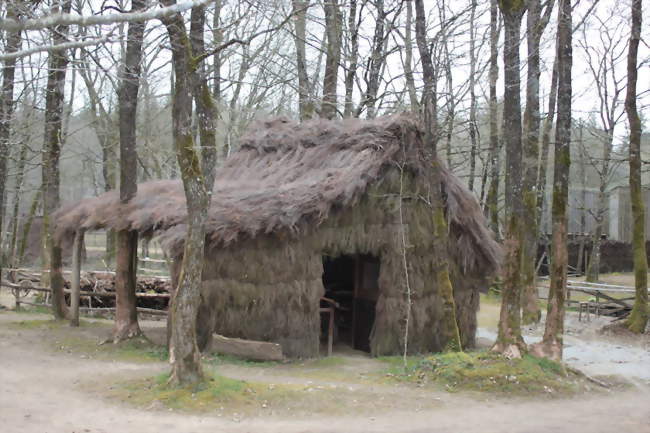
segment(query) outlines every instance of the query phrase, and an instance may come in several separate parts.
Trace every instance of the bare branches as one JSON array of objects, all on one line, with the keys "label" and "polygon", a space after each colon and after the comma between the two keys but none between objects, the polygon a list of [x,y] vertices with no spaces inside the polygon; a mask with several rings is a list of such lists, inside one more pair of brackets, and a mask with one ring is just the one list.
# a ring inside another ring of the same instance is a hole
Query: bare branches
[{"label": "bare branches", "polygon": [[277,25],[257,32],[245,39],[237,39],[239,38],[232,39],[202,54],[195,57],[194,60],[197,64],[209,57],[218,53],[235,44],[248,45],[259,37],[268,33],[272,33],[280,30],[297,14],[301,12],[301,10],[295,10],[290,14],[288,15]]},{"label": "bare branches", "polygon": [[21,20],[22,19],[0,19],[0,30],[7,30],[11,31],[20,30],[38,30],[60,25],[68,26],[75,25],[84,27],[89,26],[121,23],[137,21],[146,21],[156,19],[161,19],[190,9],[199,6],[207,5],[212,0],[192,0],[187,2],[172,5],[161,8],[153,8],[144,12],[122,13],[115,13],[103,15],[96,15],[88,16],[65,13],[58,13],[45,16]]},{"label": "bare branches", "polygon": [[0,54],[0,61],[16,59],[29,56],[36,53],[43,52],[53,52],[62,51],[70,49],[81,48],[102,44],[110,41],[112,34],[110,34],[103,37],[84,40],[67,42],[59,44],[35,46],[31,48],[6,54]]}]

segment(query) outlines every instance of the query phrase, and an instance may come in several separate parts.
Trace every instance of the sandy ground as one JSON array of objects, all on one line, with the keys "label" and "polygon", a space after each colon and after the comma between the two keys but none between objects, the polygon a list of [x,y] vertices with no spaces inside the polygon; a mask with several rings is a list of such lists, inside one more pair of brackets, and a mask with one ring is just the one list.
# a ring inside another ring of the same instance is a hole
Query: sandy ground
[{"label": "sandy ground", "polygon": [[[161,432],[166,431],[191,432],[460,432],[470,433],[511,432],[620,432],[650,432],[650,392],[643,386],[632,391],[607,394],[584,395],[568,400],[542,400],[498,399],[424,390],[413,387],[393,387],[356,383],[350,384],[347,398],[356,394],[363,399],[363,411],[352,407],[341,415],[303,413],[287,417],[268,416],[263,413],[243,420],[214,414],[194,415],[177,413],[162,409],[140,409],[105,399],[106,389],[116,377],[123,379],[148,376],[167,370],[165,363],[134,363],[92,359],[87,356],[53,349],[53,333],[42,329],[22,329],[11,324],[19,320],[44,319],[48,316],[2,311],[0,315],[0,431],[8,433]],[[266,376],[266,371],[234,366],[225,366],[219,370],[224,375],[252,380],[302,381],[318,386],[319,382],[298,377]],[[157,324],[144,323],[145,330],[155,334]],[[373,400],[393,400],[394,404],[375,406]],[[90,328],[73,332],[106,332],[106,328]],[[361,367],[371,369],[373,360],[361,361]]]}]

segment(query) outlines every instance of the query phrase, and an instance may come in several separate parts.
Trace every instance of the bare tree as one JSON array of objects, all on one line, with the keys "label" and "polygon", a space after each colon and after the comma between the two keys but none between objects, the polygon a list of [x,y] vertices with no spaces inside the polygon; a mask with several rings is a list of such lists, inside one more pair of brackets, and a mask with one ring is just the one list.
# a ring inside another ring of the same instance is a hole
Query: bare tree
[{"label": "bare tree", "polygon": [[[2,87],[0,97],[0,249],[4,242],[4,229],[5,197],[6,195],[5,186],[7,182],[7,161],[10,150],[10,145],[11,127],[14,108],[14,86],[16,59],[11,58],[4,61],[3,70]],[[21,46],[21,29],[8,31],[6,35],[6,53],[12,53],[17,52]],[[18,19],[21,14],[17,2],[7,2],[6,19]],[[0,250],[0,278],[1,280],[5,259],[4,251]]]},{"label": "bare tree", "polygon": [[522,184],[523,202],[523,226],[528,228],[522,232],[522,258],[521,267],[523,291],[522,308],[522,324],[538,323],[541,318],[541,313],[538,303],[536,280],[536,263],[538,231],[536,227],[537,219],[537,197],[535,188],[537,181],[539,150],[540,122],[540,82],[540,42],[544,31],[551,16],[554,0],[546,0],[543,10],[541,0],[527,0],[527,46],[528,50],[526,96],[526,105],[524,113],[524,127],[523,180]]},{"label": "bare tree", "polygon": [[599,35],[599,43],[595,41],[587,41],[586,31],[583,26],[583,38],[579,43],[585,55],[588,69],[593,80],[599,102],[598,117],[602,131],[592,131],[602,146],[602,154],[591,159],[599,178],[599,188],[596,208],[591,211],[595,224],[592,234],[592,246],[586,274],[587,282],[598,282],[600,270],[601,244],[608,204],[608,189],[613,171],[612,162],[615,128],[625,114],[622,100],[625,89],[624,77],[618,75],[618,66],[625,57],[626,43],[620,31],[623,27],[622,21],[614,25],[616,17],[614,11],[606,22],[599,19],[598,31]]},{"label": "bare tree", "polygon": [[[52,213],[60,206],[60,182],[59,161],[61,152],[63,133],[64,93],[66,73],[68,64],[68,57],[66,51],[54,51],[49,54],[48,75],[46,93],[44,146],[42,168],[44,230],[49,258],[49,276],[52,293],[52,307],[55,318],[62,319],[68,314],[63,289],[64,282],[62,272],[62,248],[53,241],[54,228],[49,219]],[[51,31],[53,45],[58,45],[65,41],[69,26],[63,25],[56,25]],[[64,0],[55,4],[54,11],[69,14],[71,7],[71,0]]]},{"label": "bare tree", "polygon": [[[192,10],[189,36],[182,15],[177,14],[163,19],[170,41],[175,80],[172,108],[174,142],[184,188],[187,208],[187,234],[185,238],[182,263],[176,287],[172,297],[169,320],[171,333],[169,343],[170,361],[172,365],[170,384],[181,385],[199,382],[203,377],[197,340],[196,321],[200,299],[206,232],[206,225],[214,176],[214,166],[216,162],[216,147],[214,143],[215,110],[203,71],[203,61],[208,57],[234,44],[248,45],[257,36],[270,33],[282,27],[294,15],[290,15],[277,26],[256,32],[246,40],[232,39],[204,52],[194,52],[203,48],[205,12],[201,5]],[[192,128],[192,99],[193,93],[199,117],[205,117],[199,123],[202,152],[196,150]],[[175,0],[160,0],[166,6],[174,5]]]},{"label": "bare tree", "polygon": [[500,231],[498,205],[500,163],[498,119],[497,89],[498,71],[498,39],[499,41],[498,9],[497,0],[491,0],[490,5],[490,57],[489,80],[489,117],[490,143],[488,160],[490,165],[490,186],[486,197],[485,206],[492,229],[498,238]]},{"label": "bare tree", "polygon": [[568,222],[567,213],[571,137],[572,61],[572,6],[570,0],[560,0],[558,15],[558,98],[555,143],[555,153],[553,191],[552,220],[553,225],[549,299],[543,340],[531,347],[531,352],[536,355],[558,360],[562,359],[565,303],[568,264],[567,243]]},{"label": "bare tree", "polygon": [[443,309],[444,313],[442,331],[449,350],[462,350],[459,330],[457,322],[453,288],[450,278],[447,254],[447,223],[444,212],[437,145],[439,132],[437,122],[437,96],[435,90],[435,74],[429,46],[426,36],[426,21],[423,0],[415,0],[416,23],[415,21],[416,40],[422,64],[424,85],[423,100],[423,120],[425,128],[425,143],[431,150],[431,163],[433,167],[430,181],[431,187],[431,205],[433,210],[434,226],[434,258],[437,275],[436,281],[443,301]]},{"label": "bare tree", "polygon": [[539,232],[541,218],[544,213],[544,207],[546,200],[546,189],[548,173],[548,162],[551,138],[551,134],[554,122],[556,108],[558,85],[557,87],[558,77],[558,53],[557,45],[555,50],[556,54],[553,64],[551,80],[551,85],[548,102],[548,110],[542,126],[541,148],[537,176],[537,197],[536,201],[537,207],[537,221],[536,226]]},{"label": "bare tree", "polygon": [[305,120],[311,117],[313,112],[313,104],[310,100],[310,80],[307,72],[306,53],[306,19],[309,0],[293,0],[292,3],[295,16],[294,21],[294,40],[296,47],[296,69],[298,77],[298,97],[299,115],[301,120]]},{"label": "bare tree", "polygon": [[365,5],[365,1],[361,3],[361,7],[357,10],[358,4],[357,0],[350,0],[350,6],[348,11],[347,30],[347,43],[346,47],[347,61],[345,76],[345,96],[344,117],[351,117],[354,111],[353,102],[353,97],[354,85],[358,67],[359,51],[359,29],[361,22],[363,9]]},{"label": "bare tree", "polygon": [[378,96],[382,68],[386,60],[386,44],[388,39],[388,35],[386,18],[388,14],[383,0],[379,0],[375,2],[376,14],[377,13],[371,47],[371,51],[366,63],[364,76],[366,83],[366,88],[356,112],[356,116],[359,117],[364,109],[367,108],[367,117],[372,118],[376,117],[376,107]]},{"label": "bare tree", "polygon": [[[169,36],[173,58],[174,78],[175,76],[172,113],[173,123],[174,143],[185,191],[188,215],[188,231],[185,241],[182,266],[177,287],[174,292],[170,308],[171,334],[169,346],[170,360],[172,367],[170,383],[180,385],[199,382],[203,379],[203,375],[196,335],[196,320],[200,298],[207,214],[209,203],[209,188],[200,165],[200,157],[195,148],[192,131],[192,95],[193,53],[183,18],[179,13],[163,19]],[[176,0],[162,0],[165,7],[174,4]]]},{"label": "bare tree", "polygon": [[327,41],[327,51],[323,81],[323,95],[320,113],[320,116],[329,119],[336,117],[337,111],[337,95],[338,71],[340,63],[342,43],[342,14],[338,0],[325,0],[323,4],[325,14]]},{"label": "bare tree", "polygon": [[502,290],[502,299],[497,339],[492,350],[517,358],[527,349],[521,334],[520,317],[521,276],[523,213],[522,186],[522,139],[520,85],[520,29],[523,15],[525,11],[525,2],[515,0],[501,0],[499,4],[505,25],[504,66],[504,127],[503,134],[506,147],[506,229],[504,271]]},{"label": "bare tree", "polygon": [[474,186],[476,167],[476,160],[478,148],[477,137],[477,109],[476,86],[477,64],[476,41],[476,18],[477,0],[471,0],[471,10],[469,32],[470,30],[470,79],[469,77],[470,96],[469,133],[471,146],[470,155],[470,168],[468,184],[470,191],[474,191]]},{"label": "bare tree", "polygon": [[641,123],[637,107],[638,48],[641,39],[642,17],[642,0],[633,0],[631,12],[632,21],[628,55],[627,70],[628,81],[625,102],[625,107],[630,128],[629,161],[630,170],[629,179],[633,221],[633,248],[635,283],[636,292],[634,304],[630,315],[625,324],[630,331],[637,333],[643,333],[648,323],[648,299],[647,276],[648,268],[645,241],[645,209],[641,184]]},{"label": "bare tree", "polygon": [[[128,24],[126,48],[121,73],[120,87],[118,92],[119,110],[120,152],[120,202],[125,204],[137,194],[137,167],[136,132],[137,106],[142,56],[142,47],[146,22],[133,21]],[[117,244],[116,277],[115,281],[116,295],[116,312],[113,330],[113,337],[114,343],[141,335],[137,317],[136,280],[138,235],[136,230],[123,229],[116,232]],[[132,0],[131,8],[133,13],[146,8],[146,0]]]},{"label": "bare tree", "polygon": [[410,106],[412,111],[416,112],[420,109],[417,94],[413,70],[413,45],[412,34],[413,20],[412,16],[413,12],[412,1],[406,1],[406,18],[404,34],[405,57],[404,59],[403,66],[405,74],[405,79],[409,97]]}]

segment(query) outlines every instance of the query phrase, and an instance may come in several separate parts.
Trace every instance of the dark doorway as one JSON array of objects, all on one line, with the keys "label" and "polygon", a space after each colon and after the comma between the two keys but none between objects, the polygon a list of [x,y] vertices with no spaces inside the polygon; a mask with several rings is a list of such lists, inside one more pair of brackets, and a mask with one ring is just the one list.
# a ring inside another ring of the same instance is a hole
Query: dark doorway
[{"label": "dark doorway", "polygon": [[[380,262],[378,258],[370,255],[344,255],[336,257],[324,256],[323,261],[324,272],[322,277],[325,290],[325,297],[334,301],[339,305],[336,310],[335,329],[335,342],[345,343],[355,349],[370,352],[370,339],[375,319],[375,309],[378,296],[378,283]],[[326,322],[327,318],[323,317],[323,327],[327,329]]]}]

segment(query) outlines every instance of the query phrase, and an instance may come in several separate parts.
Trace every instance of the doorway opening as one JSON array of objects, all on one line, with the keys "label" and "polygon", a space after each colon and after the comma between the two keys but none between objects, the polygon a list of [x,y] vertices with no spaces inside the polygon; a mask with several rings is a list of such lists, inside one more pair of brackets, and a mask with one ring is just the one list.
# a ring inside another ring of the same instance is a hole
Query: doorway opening
[{"label": "doorway opening", "polygon": [[[373,255],[344,255],[335,257],[323,256],[323,274],[322,279],[325,290],[324,297],[336,303],[334,326],[334,344],[342,343],[354,349],[363,351],[370,352],[370,342],[375,320],[375,310],[379,292],[378,282],[380,265],[380,260]],[[321,326],[327,339],[328,322],[329,317],[321,316]]]}]

